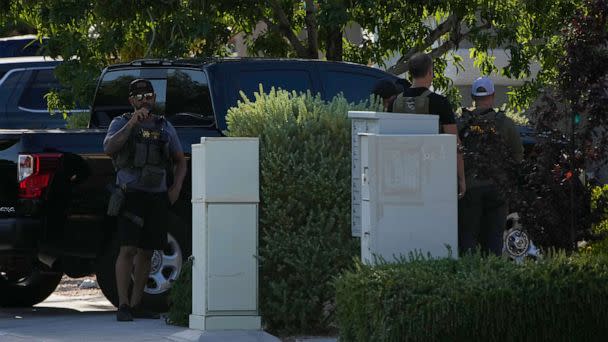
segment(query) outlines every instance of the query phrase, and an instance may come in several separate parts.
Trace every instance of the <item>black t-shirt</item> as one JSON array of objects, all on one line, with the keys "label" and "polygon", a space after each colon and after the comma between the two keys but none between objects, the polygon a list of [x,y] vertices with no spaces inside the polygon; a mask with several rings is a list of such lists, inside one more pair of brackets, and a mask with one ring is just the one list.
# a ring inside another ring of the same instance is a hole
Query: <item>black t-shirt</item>
[{"label": "black t-shirt", "polygon": [[[439,115],[439,124],[442,125],[456,124],[455,115],[449,102],[446,97],[433,92],[428,96],[429,100],[429,108],[430,114]],[[416,97],[421,95],[428,88],[420,87],[418,88],[405,88],[403,95],[406,97]]]}]

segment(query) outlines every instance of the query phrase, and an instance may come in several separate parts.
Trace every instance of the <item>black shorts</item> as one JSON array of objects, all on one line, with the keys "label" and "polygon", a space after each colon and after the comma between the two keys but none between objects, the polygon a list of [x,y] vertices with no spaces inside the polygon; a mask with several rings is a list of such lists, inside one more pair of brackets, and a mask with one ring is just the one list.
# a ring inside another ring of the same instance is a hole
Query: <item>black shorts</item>
[{"label": "black shorts", "polygon": [[165,249],[167,241],[169,201],[167,192],[156,193],[152,193],[137,191],[127,191],[124,206],[118,218],[118,237],[120,246],[133,246],[148,250],[161,249]]}]

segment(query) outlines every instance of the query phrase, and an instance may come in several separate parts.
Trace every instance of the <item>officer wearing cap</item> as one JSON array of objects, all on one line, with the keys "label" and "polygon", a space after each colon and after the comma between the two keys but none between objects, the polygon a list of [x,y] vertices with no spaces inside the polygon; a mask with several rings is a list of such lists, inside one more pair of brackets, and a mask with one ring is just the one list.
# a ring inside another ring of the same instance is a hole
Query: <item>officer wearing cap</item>
[{"label": "officer wearing cap", "polygon": [[[134,111],[117,117],[112,120],[103,143],[104,152],[111,156],[116,170],[116,184],[125,197],[117,218],[118,223],[117,232],[120,245],[120,249],[116,264],[116,272],[119,306],[117,313],[117,321],[131,321],[135,318],[159,318],[159,314],[144,310],[140,305],[146,283],[149,275],[153,251],[165,248],[167,241],[168,215],[170,206],[178,199],[186,172],[187,165],[179,139],[174,128],[163,116],[153,112],[156,96],[151,82],[144,79],[135,79],[129,85],[129,101]],[[134,283],[130,294],[129,289],[133,264]]]},{"label": "officer wearing cap", "polygon": [[[467,191],[465,195],[459,202],[459,248],[462,253],[475,249],[479,243],[483,250],[498,255],[502,253],[503,242],[502,238],[508,212],[508,204],[505,197],[504,190],[496,181],[500,177],[509,177],[508,169],[521,163],[523,156],[523,146],[519,134],[513,121],[502,112],[498,112],[493,109],[495,98],[495,91],[493,82],[488,77],[480,77],[474,81],[470,92],[476,106],[470,109],[464,108],[461,122],[459,126],[459,135],[464,147]],[[482,156],[485,164],[492,165],[493,174],[485,174],[491,172],[489,168],[477,168],[479,161],[472,161],[468,158],[473,155]],[[476,135],[484,136],[478,139],[470,138]]]}]

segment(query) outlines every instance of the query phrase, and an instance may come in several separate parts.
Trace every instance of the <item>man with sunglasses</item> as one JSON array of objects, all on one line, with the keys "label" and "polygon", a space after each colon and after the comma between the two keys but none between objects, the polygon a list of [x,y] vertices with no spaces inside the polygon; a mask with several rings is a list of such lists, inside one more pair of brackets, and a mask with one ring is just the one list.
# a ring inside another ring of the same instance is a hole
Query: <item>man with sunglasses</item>
[{"label": "man with sunglasses", "polygon": [[[165,248],[167,241],[168,215],[170,206],[178,199],[186,172],[187,165],[179,139],[173,126],[162,116],[152,112],[156,99],[153,87],[150,81],[142,79],[135,79],[129,84],[129,101],[135,111],[117,117],[112,120],[103,143],[105,153],[111,156],[116,170],[116,184],[124,200],[117,218],[117,232],[120,248],[115,268],[119,301],[117,321],[131,321],[135,318],[159,318],[160,314],[143,309],[140,304],[151,267],[151,260],[154,250],[161,250]],[[132,291],[129,295],[132,268],[134,277]]]}]

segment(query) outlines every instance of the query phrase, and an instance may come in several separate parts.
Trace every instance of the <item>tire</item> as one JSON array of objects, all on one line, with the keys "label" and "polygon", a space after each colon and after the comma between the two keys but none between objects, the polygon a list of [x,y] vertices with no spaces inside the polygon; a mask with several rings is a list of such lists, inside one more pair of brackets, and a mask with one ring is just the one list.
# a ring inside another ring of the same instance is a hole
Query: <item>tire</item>
[{"label": "tire", "polygon": [[[164,250],[155,250],[152,259],[152,263],[151,270],[141,303],[145,308],[159,312],[164,312],[168,310],[169,304],[169,295],[172,282],[176,280],[181,271],[183,263],[188,256],[187,251],[184,247],[184,236],[173,229],[168,235],[168,243]],[[114,239],[110,248],[98,260],[96,274],[98,283],[105,297],[114,305],[118,307],[118,296],[115,272],[115,265],[119,250],[117,241]],[[171,224],[172,228],[184,226],[177,224],[175,225]],[[133,276],[132,278],[129,293],[133,284]]]},{"label": "tire", "polygon": [[63,275],[62,273],[47,272],[34,268],[29,275],[24,276],[17,279],[8,279],[0,275],[0,306],[5,307],[30,307],[43,301],[54,292],[60,282]]}]

